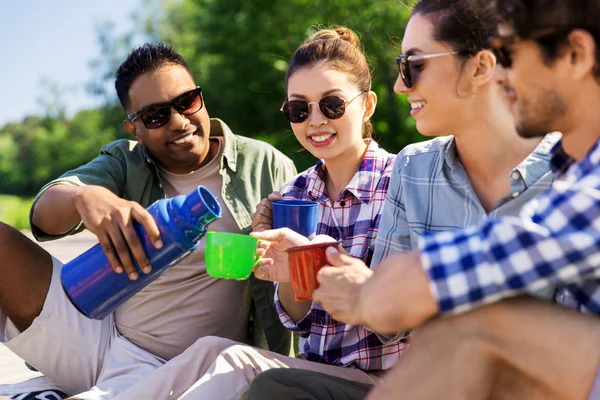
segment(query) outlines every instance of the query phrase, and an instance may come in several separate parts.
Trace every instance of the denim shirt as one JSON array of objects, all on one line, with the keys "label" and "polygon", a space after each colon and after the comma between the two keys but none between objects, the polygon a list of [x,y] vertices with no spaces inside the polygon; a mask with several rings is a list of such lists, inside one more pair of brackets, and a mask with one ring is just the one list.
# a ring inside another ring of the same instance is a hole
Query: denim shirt
[{"label": "denim shirt", "polygon": [[[233,134],[227,125],[219,119],[211,119],[211,137],[224,136],[224,149],[220,167],[220,173],[223,179],[222,194],[223,201],[235,219],[241,231],[248,234],[251,230],[251,215],[258,203],[296,175],[296,170],[292,161],[272,146],[264,142]],[[155,201],[166,197],[157,166],[146,149],[135,141],[121,139],[104,146],[97,157],[88,163],[66,173],[44,186],[34,200],[34,204],[49,187],[59,184],[67,184],[75,186],[88,185],[97,185],[105,187],[123,199],[137,202],[146,208]],[[251,276],[251,288],[254,306],[253,314],[254,322],[254,333],[251,339],[254,345],[284,354],[289,354],[291,339],[289,331],[281,325],[273,304],[274,290],[272,282],[261,281]],[[61,235],[48,235],[32,223],[33,205],[30,214],[30,224],[34,237],[40,241],[53,240],[82,231],[85,227],[80,223],[68,232]]]},{"label": "denim shirt", "polygon": [[[549,188],[553,180],[553,175],[550,169],[550,151],[563,135],[555,132],[547,135],[534,150],[517,166],[509,173],[510,193],[499,201],[489,213],[485,211],[470,183],[468,176],[457,155],[455,136],[445,136],[407,146],[398,154],[384,205],[371,268],[375,269],[382,260],[394,253],[418,248],[419,238],[426,233],[448,231],[475,225],[488,218],[507,215],[517,215],[525,204]],[[381,342],[392,343],[402,339],[411,331],[406,331],[389,338],[379,335]],[[555,294],[556,288],[547,288],[538,294],[543,297],[551,299]]]},{"label": "denim shirt", "polygon": [[416,249],[420,237],[426,232],[441,232],[475,225],[490,217],[509,215],[517,215],[524,204],[549,188],[553,179],[549,163],[551,150],[561,137],[560,133],[552,133],[547,135],[530,155],[512,170],[508,178],[510,182],[510,193],[499,201],[492,211],[486,212],[470,184],[467,173],[457,157],[455,140],[453,136],[442,137],[408,146],[400,152],[395,164],[382,215],[371,268],[375,267],[391,253]]}]

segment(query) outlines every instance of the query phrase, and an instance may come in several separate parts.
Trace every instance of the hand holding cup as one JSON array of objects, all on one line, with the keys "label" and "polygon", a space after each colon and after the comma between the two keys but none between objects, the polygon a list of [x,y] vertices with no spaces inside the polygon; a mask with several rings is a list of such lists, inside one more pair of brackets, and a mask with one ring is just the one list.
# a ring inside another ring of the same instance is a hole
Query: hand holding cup
[{"label": "hand holding cup", "polygon": [[265,255],[259,260],[254,269],[255,276],[259,279],[277,282],[290,282],[288,262],[288,255],[285,251],[291,247],[310,244],[310,240],[288,228],[281,228],[258,232],[252,232],[250,236],[267,242],[260,243],[258,251],[263,250]]},{"label": "hand holding cup", "polygon": [[256,211],[252,214],[251,219],[251,224],[253,232],[257,232],[273,229],[272,202],[275,201],[282,200],[282,195],[277,191],[272,192],[274,193],[269,194],[267,198],[263,199],[256,207]]}]

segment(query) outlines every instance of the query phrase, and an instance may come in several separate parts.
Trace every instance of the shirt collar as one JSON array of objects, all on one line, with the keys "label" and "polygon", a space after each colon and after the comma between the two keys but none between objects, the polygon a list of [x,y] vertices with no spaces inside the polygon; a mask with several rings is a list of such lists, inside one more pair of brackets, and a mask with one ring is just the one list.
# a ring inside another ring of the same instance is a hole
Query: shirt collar
[{"label": "shirt collar", "polygon": [[[372,139],[364,139],[369,144],[358,169],[358,170],[344,189],[341,196],[342,199],[349,194],[353,195],[360,201],[365,204],[370,201],[380,179],[384,173],[388,165],[389,153],[383,149]],[[319,160],[315,166],[308,172],[307,177],[308,180],[307,191],[312,200],[323,202],[327,200],[325,180],[326,169],[323,160]],[[331,199],[330,200],[335,201],[338,199]]]},{"label": "shirt collar", "polygon": [[575,160],[567,154],[564,150],[562,146],[562,139],[554,145],[551,151],[550,167],[552,171],[556,177],[560,177],[564,175],[575,162]]},{"label": "shirt collar", "polygon": [[[456,141],[454,135],[448,135],[442,139],[446,141],[440,145],[440,150],[442,153],[444,162],[452,169],[458,166],[461,168],[463,168],[458,159],[456,147]],[[443,169],[443,164],[441,161],[438,165],[438,173]]]},{"label": "shirt collar", "polygon": [[518,166],[513,169],[512,175],[516,172],[521,176],[525,184],[525,187],[529,187],[536,183],[541,177],[548,173],[549,164],[551,160],[551,153],[554,146],[558,143],[562,136],[560,132],[551,132],[544,136],[541,142],[536,147]]},{"label": "shirt collar", "polygon": [[234,139],[234,134],[226,124],[221,120],[217,118],[210,118],[210,137],[224,137],[223,159],[232,172],[236,172],[237,153],[238,153],[237,143]]},{"label": "shirt collar", "polygon": [[[513,169],[513,172],[518,172],[524,179],[526,186],[531,186],[542,176],[547,172],[548,164],[553,147],[556,143],[560,141],[562,135],[558,132],[553,132],[546,135],[534,150],[518,166]],[[445,163],[452,169],[458,166],[463,169],[457,156],[456,141],[454,136],[450,135],[446,143],[441,148],[444,158]],[[440,162],[440,169],[443,167]]]},{"label": "shirt collar", "polygon": [[590,173],[600,165],[600,139],[591,148],[583,159],[579,162],[569,156],[565,153],[563,148],[557,149],[557,155],[559,151],[570,160],[570,163],[565,163],[562,167],[562,175],[569,173],[575,180]]}]

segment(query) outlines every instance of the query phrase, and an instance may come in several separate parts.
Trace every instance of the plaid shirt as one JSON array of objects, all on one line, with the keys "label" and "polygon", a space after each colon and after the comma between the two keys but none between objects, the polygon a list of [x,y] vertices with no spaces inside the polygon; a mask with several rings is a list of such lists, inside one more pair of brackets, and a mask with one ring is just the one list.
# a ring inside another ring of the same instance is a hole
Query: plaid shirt
[{"label": "plaid shirt", "polygon": [[547,190],[552,183],[553,175],[550,171],[550,151],[561,138],[561,133],[547,134],[537,147],[518,165],[506,176],[510,183],[510,192],[488,213],[484,208],[472,187],[466,171],[458,158],[455,138],[451,136],[441,137],[407,146],[400,152],[396,160],[382,215],[382,220],[376,240],[375,252],[370,268],[375,268],[380,262],[394,252],[407,251],[417,247],[419,238],[428,232],[441,232],[476,225],[489,218],[511,215],[518,215],[524,205],[532,199]]},{"label": "plaid shirt", "polygon": [[533,294],[539,289],[557,284],[562,286],[590,312],[600,315],[600,146],[598,142],[581,162],[576,163],[564,153],[560,143],[555,146],[551,163],[556,179],[549,191],[530,203],[523,211],[520,218],[512,217],[490,220],[479,226],[457,231],[424,236],[419,242],[422,263],[430,277],[430,289],[438,301],[441,313],[449,314],[467,311],[479,305],[524,293]]},{"label": "plaid shirt", "polygon": [[[328,235],[340,241],[344,249],[353,256],[361,259],[368,265],[372,255],[386,193],[389,183],[395,157],[379,147],[376,142],[371,140],[357,172],[336,201],[330,200],[327,194],[325,182],[325,167],[322,161],[302,173],[281,189],[284,199],[312,200],[319,202],[319,222],[316,233]],[[301,352],[307,360],[345,367],[358,368],[367,371],[390,369],[397,361],[406,344],[402,342],[383,344],[374,332],[363,326],[348,325],[336,321],[323,309],[319,303],[313,302],[307,315],[295,324],[282,307],[276,292],[275,305],[284,326],[306,338]]]}]

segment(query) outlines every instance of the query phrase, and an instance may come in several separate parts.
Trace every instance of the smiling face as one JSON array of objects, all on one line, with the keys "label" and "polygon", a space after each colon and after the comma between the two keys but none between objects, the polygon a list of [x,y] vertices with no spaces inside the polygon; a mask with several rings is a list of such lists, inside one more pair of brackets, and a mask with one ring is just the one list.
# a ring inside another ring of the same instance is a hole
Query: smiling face
[{"label": "smiling face", "polygon": [[[125,129],[136,138],[139,144],[146,147],[153,157],[162,167],[171,172],[181,174],[197,170],[203,163],[208,155],[209,147],[210,120],[205,105],[198,112],[185,116],[171,108],[171,118],[167,124],[157,129],[147,129],[139,118],[132,122],[128,121],[123,122]],[[167,102],[184,93],[196,88],[193,78],[185,68],[179,65],[166,65],[152,71],[146,72],[135,79],[129,90],[130,105],[127,113],[137,112],[148,105]]]},{"label": "smiling face", "polygon": [[[467,95],[460,96],[461,90],[461,75],[465,73],[464,62],[456,55],[451,54],[428,59],[412,62],[411,69],[414,81],[412,88],[406,88],[399,74],[394,89],[397,94],[408,94],[408,100],[411,105],[411,115],[415,118],[419,132],[428,136],[450,134],[454,134],[462,124],[471,117],[469,104],[471,97]],[[402,53],[408,55],[420,55],[445,53],[454,51],[448,44],[437,41],[433,38],[434,28],[428,17],[416,13],[411,18],[406,28],[402,44]]]},{"label": "smiling face", "polygon": [[[365,144],[362,137],[363,123],[367,121],[374,111],[376,102],[375,94],[370,92],[359,95],[362,90],[350,82],[347,75],[334,69],[319,65],[301,68],[293,73],[288,79],[288,100],[302,100],[310,103],[310,110],[308,118],[303,122],[290,124],[296,137],[303,147],[316,157],[325,161],[342,159],[346,155],[364,152]],[[319,108],[318,103],[322,98],[333,94],[343,99],[347,102],[354,99],[351,103],[347,104],[344,115],[338,119],[328,119],[324,116]]]},{"label": "smiling face", "polygon": [[[565,88],[559,74],[543,62],[543,56],[540,48],[533,40],[527,40],[514,45],[509,48],[513,60],[511,68],[505,70],[511,95],[511,110],[514,116],[518,134],[523,137],[539,137],[555,130],[560,130],[560,126],[557,122],[567,113],[567,103],[561,94],[561,88]],[[512,34],[513,30],[505,26],[500,26],[499,36],[508,36]]]}]

